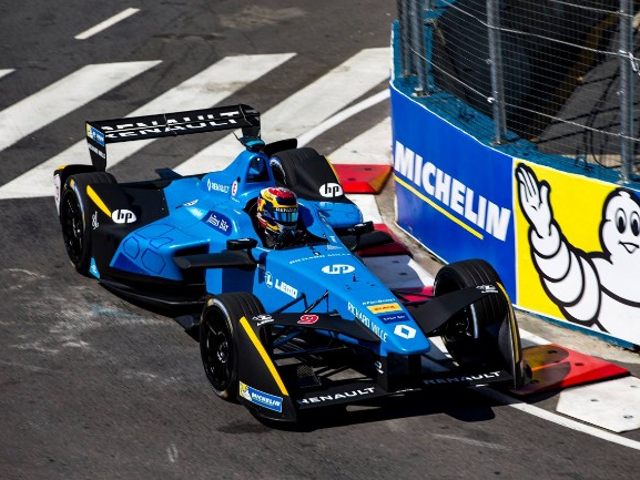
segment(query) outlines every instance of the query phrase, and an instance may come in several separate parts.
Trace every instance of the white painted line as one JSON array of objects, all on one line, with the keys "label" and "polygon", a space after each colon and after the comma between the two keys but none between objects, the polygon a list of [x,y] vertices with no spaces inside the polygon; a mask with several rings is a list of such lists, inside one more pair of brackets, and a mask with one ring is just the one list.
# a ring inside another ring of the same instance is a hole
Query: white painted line
[{"label": "white painted line", "polygon": [[[378,48],[363,50],[306,87],[294,94],[265,113],[261,116],[262,136],[267,142],[299,136],[335,114],[359,97],[365,94],[387,78],[389,74],[389,48]],[[225,168],[243,148],[233,135],[229,135],[209,146],[176,168],[180,174],[195,174]]]},{"label": "white painted line", "polygon": [[583,386],[561,391],[556,409],[558,412],[596,426],[615,432],[620,432],[640,429],[640,379],[633,377],[626,377]]},{"label": "white painted line", "polygon": [[74,38],[78,40],[84,40],[98,33],[103,31],[121,21],[133,15],[140,10],[136,8],[128,8],[104,21],[77,35]]},{"label": "white painted line", "polygon": [[383,219],[378,208],[375,195],[367,194],[347,194],[346,196],[359,208],[363,215],[363,221],[371,221],[375,224],[380,224],[384,223]]},{"label": "white painted line", "polygon": [[339,148],[328,156],[328,157],[333,164],[346,164],[357,165],[366,164],[391,165],[391,119],[388,117],[381,122],[369,130],[363,133]]},{"label": "white painted line", "polygon": [[130,62],[90,65],[84,67],[0,112],[0,152],[33,132],[58,119],[109,91],[118,85],[138,75],[160,63],[160,61],[143,61],[139,62]]},{"label": "white painted line", "polygon": [[14,69],[0,69],[0,78],[1,78],[15,71]]},{"label": "white painted line", "polygon": [[480,388],[475,391],[500,403],[547,421],[606,441],[640,451],[640,442],[636,441],[608,432],[584,424],[532,405],[524,403],[509,396],[488,388]]},{"label": "white painted line", "polygon": [[389,99],[390,95],[390,91],[386,89],[362,101],[357,104],[342,111],[335,115],[308,131],[298,137],[298,142],[301,147],[307,144],[318,136],[339,124],[345,121],[352,116],[357,114],[385,100]]},{"label": "white painted line", "polygon": [[543,338],[525,330],[519,329],[521,338],[521,344],[523,349],[525,348],[551,344],[551,342]]},{"label": "white painted line", "polygon": [[[134,116],[176,111],[206,108],[217,104],[266,73],[293,57],[293,52],[283,54],[255,55],[227,57],[149,102],[128,115]],[[59,165],[74,163],[89,163],[89,156],[86,141],[82,140],[49,160],[0,187],[0,199],[53,196],[52,173]],[[108,167],[112,167],[143,148],[155,140],[144,140],[112,145],[108,147]],[[79,132],[83,132],[84,125],[78,125]]]}]

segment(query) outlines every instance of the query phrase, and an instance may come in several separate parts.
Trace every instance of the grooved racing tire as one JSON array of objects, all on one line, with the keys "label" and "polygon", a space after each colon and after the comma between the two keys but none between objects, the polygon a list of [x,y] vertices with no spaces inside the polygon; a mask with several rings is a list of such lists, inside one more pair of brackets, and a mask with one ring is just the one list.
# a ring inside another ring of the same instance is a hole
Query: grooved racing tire
[{"label": "grooved racing tire", "polygon": [[236,338],[240,320],[243,316],[249,318],[264,313],[264,309],[258,298],[249,293],[227,293],[212,297],[207,303],[202,313],[199,336],[201,357],[208,382],[217,396],[228,401],[237,401],[238,391],[238,366],[239,358]]},{"label": "grooved racing tire", "polygon": [[[460,311],[443,326],[442,335],[445,346],[453,358],[461,367],[472,369],[491,369],[504,365],[504,357],[501,351],[501,343],[509,338],[503,338],[505,329],[503,325],[508,321],[508,305],[503,295],[488,295],[487,297]],[[501,283],[499,276],[490,264],[482,260],[468,260],[449,264],[438,271],[434,285],[434,295],[437,296],[464,288],[489,284]]]},{"label": "grooved racing tire", "polygon": [[88,275],[91,259],[91,226],[89,213],[91,201],[88,197],[86,190],[88,185],[97,184],[113,184],[117,183],[115,179],[111,174],[104,172],[93,172],[69,176],[61,192],[60,211],[60,219],[64,243],[69,259],[78,272],[84,275]]}]

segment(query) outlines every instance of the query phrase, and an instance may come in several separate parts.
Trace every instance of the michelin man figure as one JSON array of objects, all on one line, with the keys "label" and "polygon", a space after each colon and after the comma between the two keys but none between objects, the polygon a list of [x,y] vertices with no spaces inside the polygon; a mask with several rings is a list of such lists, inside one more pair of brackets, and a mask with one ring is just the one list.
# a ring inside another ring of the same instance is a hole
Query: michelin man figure
[{"label": "michelin man figure", "polygon": [[539,182],[534,172],[526,165],[520,164],[516,170],[520,208],[530,226],[529,237],[532,260],[539,274],[543,286],[550,299],[558,306],[569,321],[597,328],[614,336],[640,345],[640,201],[634,191],[618,188],[609,194],[603,206],[599,235],[602,251],[587,253],[573,246],[562,233],[560,227],[554,217],[550,202],[550,187],[546,181]]}]

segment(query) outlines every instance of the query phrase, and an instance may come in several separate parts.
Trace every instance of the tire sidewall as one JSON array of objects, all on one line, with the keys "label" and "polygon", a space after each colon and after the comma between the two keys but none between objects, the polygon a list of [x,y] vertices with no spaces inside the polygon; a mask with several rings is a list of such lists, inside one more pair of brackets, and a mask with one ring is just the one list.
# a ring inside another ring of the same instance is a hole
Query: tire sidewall
[{"label": "tire sidewall", "polygon": [[[214,392],[221,398],[228,400],[232,400],[237,396],[238,388],[237,372],[238,370],[238,357],[236,335],[237,320],[233,320],[228,307],[220,297],[213,297],[207,304],[203,312],[200,327],[200,336],[199,334],[201,357],[209,384]],[[207,344],[208,334],[207,329],[209,324],[216,319],[221,320],[225,323],[228,334],[227,340],[228,344],[229,357],[232,364],[230,378],[228,384],[222,389],[217,388],[213,383],[209,375],[206,357],[208,355],[207,348]]]},{"label": "tire sidewall", "polygon": [[[66,200],[68,196],[72,196],[80,210],[82,219],[82,248],[77,261],[75,261],[69,256],[70,261],[80,274],[87,275],[90,266],[91,258],[91,232],[87,216],[88,214],[88,204],[86,195],[82,189],[87,187],[80,181],[73,176],[66,181],[61,194],[61,203],[60,220],[63,226],[66,219],[63,217],[68,213],[66,210]],[[65,232],[63,232],[65,244],[65,248],[67,248],[67,240]]]}]

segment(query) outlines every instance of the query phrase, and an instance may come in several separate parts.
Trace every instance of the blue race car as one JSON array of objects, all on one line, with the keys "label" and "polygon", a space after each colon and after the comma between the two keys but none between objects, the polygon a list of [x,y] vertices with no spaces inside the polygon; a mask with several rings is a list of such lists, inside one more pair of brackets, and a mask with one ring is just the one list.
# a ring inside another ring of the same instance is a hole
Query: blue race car
[{"label": "blue race car", "polygon": [[[406,292],[390,290],[364,265],[357,252],[392,240],[363,220],[361,212],[346,196],[329,161],[311,148],[299,148],[293,139],[266,144],[259,138],[260,114],[246,104],[122,119],[86,122],[86,135],[93,165],[68,165],[55,170],[56,199],[67,255],[79,273],[96,279],[106,288],[131,301],[170,314],[199,338],[202,360],[208,381],[218,397],[243,403],[258,417],[295,422],[303,410],[362,401],[377,397],[426,389],[502,383],[520,388],[526,377],[517,324],[508,298],[494,269],[479,259],[444,266],[437,274],[433,296],[409,297]],[[167,168],[158,169],[156,180],[120,184],[107,170],[106,144],[195,133],[241,129],[244,150],[222,171],[184,177]],[[445,358],[433,345],[430,337],[441,337],[449,354]]]}]

